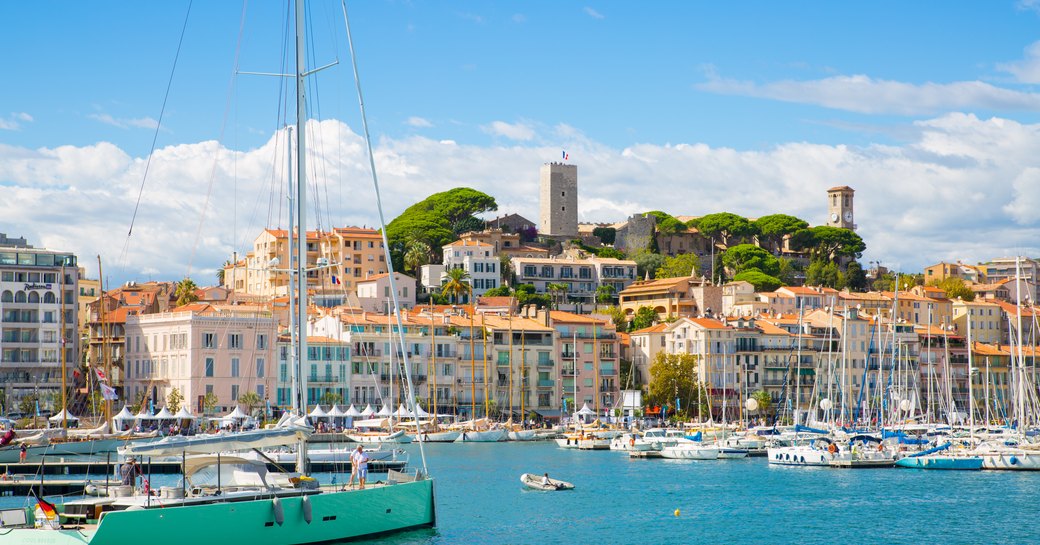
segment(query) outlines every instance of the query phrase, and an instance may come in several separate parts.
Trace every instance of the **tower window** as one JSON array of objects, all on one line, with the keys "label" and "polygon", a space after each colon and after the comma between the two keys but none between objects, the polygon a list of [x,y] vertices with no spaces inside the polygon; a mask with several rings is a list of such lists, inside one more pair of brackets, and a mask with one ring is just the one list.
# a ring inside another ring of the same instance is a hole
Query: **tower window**
[{"label": "tower window", "polygon": [[561,209],[561,211],[565,211],[566,210],[565,206],[562,206]]},{"label": "tower window", "polygon": [[565,197],[566,196],[566,192],[564,191],[562,191],[561,194],[562,197]]}]

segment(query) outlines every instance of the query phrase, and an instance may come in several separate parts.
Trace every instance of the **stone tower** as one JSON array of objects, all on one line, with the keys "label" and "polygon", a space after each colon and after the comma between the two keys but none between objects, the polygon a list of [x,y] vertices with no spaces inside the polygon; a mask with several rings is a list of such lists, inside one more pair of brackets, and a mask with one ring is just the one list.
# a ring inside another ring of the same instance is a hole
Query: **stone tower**
[{"label": "stone tower", "polygon": [[857,226],[854,222],[854,210],[853,206],[854,190],[847,186],[842,186],[838,187],[833,187],[827,190],[828,196],[828,220],[826,225],[829,226],[855,230]]},{"label": "stone tower", "polygon": [[561,238],[576,238],[578,234],[577,191],[577,166],[553,162],[542,165],[540,172],[540,210],[539,235]]}]

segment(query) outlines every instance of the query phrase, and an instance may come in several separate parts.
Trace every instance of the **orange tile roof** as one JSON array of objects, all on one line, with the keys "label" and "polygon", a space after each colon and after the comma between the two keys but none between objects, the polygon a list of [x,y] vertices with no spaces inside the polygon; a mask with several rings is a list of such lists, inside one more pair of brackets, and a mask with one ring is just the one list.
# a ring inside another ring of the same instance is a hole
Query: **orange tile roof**
[{"label": "orange tile roof", "polygon": [[634,331],[630,332],[630,335],[636,335],[652,333],[661,333],[665,331],[669,324],[665,323],[660,323],[649,327]]},{"label": "orange tile roof", "polygon": [[486,247],[491,248],[493,245],[476,240],[458,240],[451,243],[445,245],[445,247]]},{"label": "orange tile roof", "polygon": [[684,320],[687,320],[707,329],[733,329],[732,327],[718,320],[710,318],[699,318],[685,317]]},{"label": "orange tile roof", "polygon": [[514,301],[514,297],[504,296],[482,296],[478,298],[477,305],[482,306],[503,307],[501,306],[509,307],[513,305]]},{"label": "orange tile roof", "polygon": [[577,314],[563,311],[550,311],[551,320],[555,322],[570,323],[607,324],[607,320],[596,319],[590,316]]}]

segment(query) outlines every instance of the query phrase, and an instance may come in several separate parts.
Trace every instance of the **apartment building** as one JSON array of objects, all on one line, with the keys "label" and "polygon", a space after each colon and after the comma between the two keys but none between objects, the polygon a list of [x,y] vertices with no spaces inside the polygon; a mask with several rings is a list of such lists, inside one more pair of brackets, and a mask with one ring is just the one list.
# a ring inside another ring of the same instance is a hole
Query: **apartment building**
[{"label": "apartment building", "polygon": [[566,298],[573,302],[591,304],[595,302],[597,288],[602,285],[610,285],[616,293],[620,293],[636,280],[636,265],[635,261],[593,257],[578,257],[574,254],[551,258],[512,258],[511,261],[519,283],[533,284],[538,294],[550,294],[549,284],[562,284],[567,287]]},{"label": "apartment building", "polygon": [[61,391],[63,365],[66,378],[71,380],[79,359],[78,311],[79,279],[76,256],[71,253],[31,247],[24,239],[11,239],[0,233],[0,376],[0,381],[8,410],[29,394],[41,399]]},{"label": "apartment building", "polygon": [[[309,411],[311,407],[321,404],[327,409],[330,405],[338,403],[348,404],[352,402],[351,391],[351,351],[349,342],[327,337],[307,335],[307,354],[300,371],[305,381],[306,394],[304,398]],[[291,339],[288,335],[280,335],[277,342],[278,364],[275,396],[270,402],[280,408],[291,408],[294,375],[291,356],[292,352]]]},{"label": "apartment building", "polygon": [[619,307],[624,310],[627,316],[632,317],[640,307],[648,307],[653,309],[661,320],[671,317],[698,316],[708,312],[721,312],[723,307],[723,288],[712,285],[710,281],[702,277],[674,277],[634,282],[619,293]]},{"label": "apartment building", "polygon": [[[620,384],[620,343],[613,322],[561,311],[550,311],[549,316],[551,325],[555,331],[557,338],[556,358],[560,363],[559,375],[560,384],[559,393],[561,397],[571,399],[570,409],[575,410],[585,404],[600,414],[616,407],[620,399],[620,390],[627,386]],[[552,376],[547,371],[544,376],[539,376],[540,383]]]},{"label": "apartment building", "polygon": [[[472,289],[471,297],[475,298],[481,296],[488,290],[499,286],[501,277],[500,261],[492,245],[480,241],[459,240],[442,247],[444,274],[450,269],[463,269],[469,276],[469,282]],[[442,274],[442,283],[444,278]]]},{"label": "apartment building", "polygon": [[[274,370],[277,323],[265,307],[246,305],[214,305],[206,303],[193,303],[165,312],[142,315],[131,314],[126,316],[124,401],[129,403],[142,400],[154,401],[155,406],[164,406],[171,391],[176,388],[184,397],[186,404],[199,414],[210,408],[215,412],[231,411],[245,392],[255,392],[261,401],[270,401],[276,382]],[[207,394],[215,395],[216,404],[209,408],[206,401]]]},{"label": "apartment building", "polygon": [[[357,227],[341,227],[327,232],[319,231],[308,231],[306,243],[306,268],[311,269],[307,273],[308,288],[322,292],[354,293],[358,281],[387,271],[381,234],[377,230]],[[264,229],[254,241],[252,249],[241,260],[236,256],[224,270],[224,287],[241,294],[265,298],[285,296],[289,293],[290,250],[295,244],[295,234],[290,241],[289,231],[282,229]]]}]

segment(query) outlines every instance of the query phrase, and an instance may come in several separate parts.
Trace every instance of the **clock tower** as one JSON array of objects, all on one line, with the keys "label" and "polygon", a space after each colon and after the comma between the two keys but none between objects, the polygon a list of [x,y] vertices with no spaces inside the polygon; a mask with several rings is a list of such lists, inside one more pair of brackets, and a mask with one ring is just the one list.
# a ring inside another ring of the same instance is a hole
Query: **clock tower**
[{"label": "clock tower", "polygon": [[828,198],[828,216],[826,225],[829,226],[855,230],[857,226],[854,222],[853,205],[854,190],[847,186],[841,186],[839,187],[833,187],[827,190]]}]

